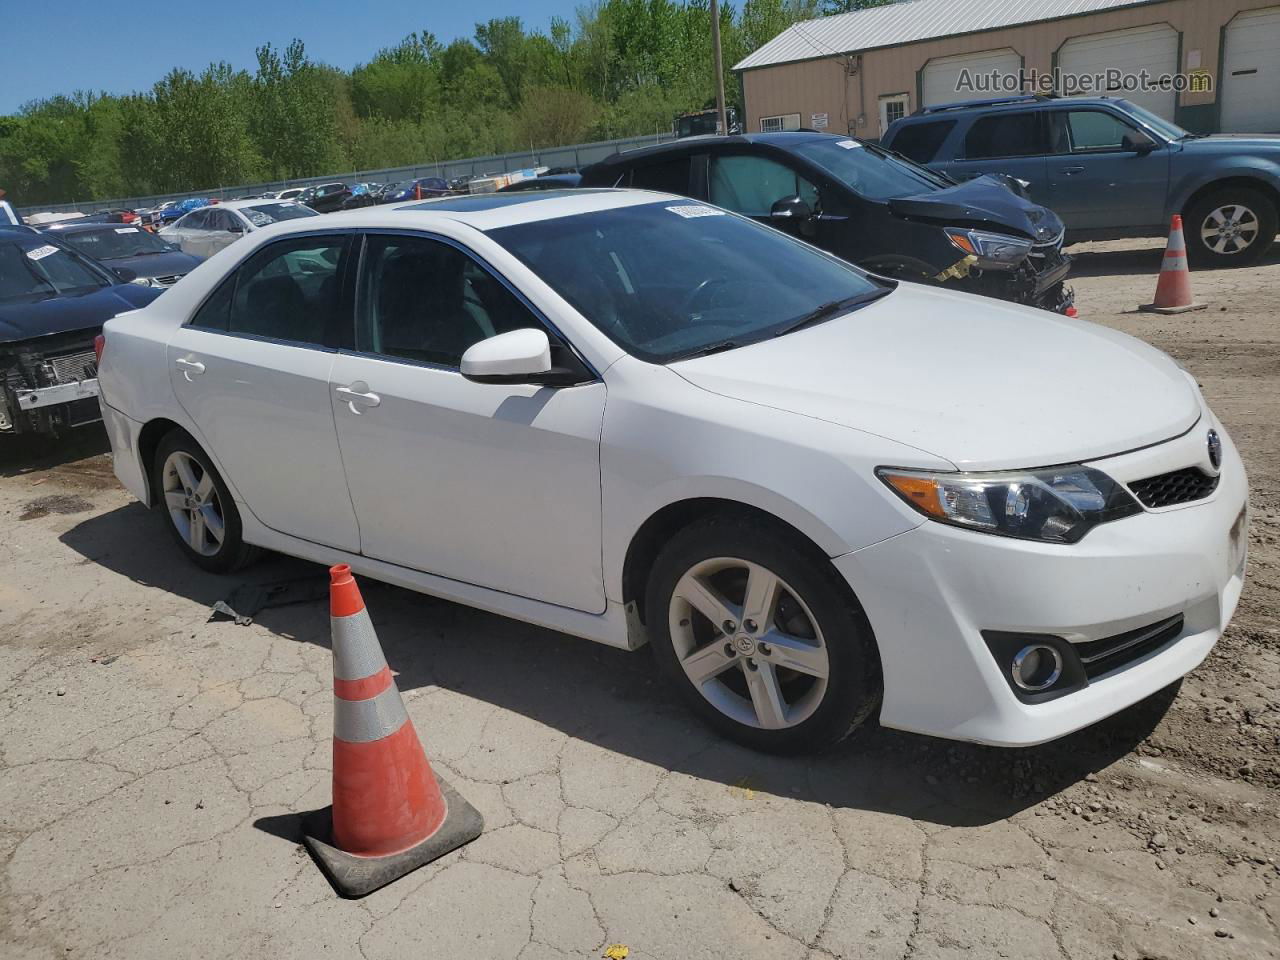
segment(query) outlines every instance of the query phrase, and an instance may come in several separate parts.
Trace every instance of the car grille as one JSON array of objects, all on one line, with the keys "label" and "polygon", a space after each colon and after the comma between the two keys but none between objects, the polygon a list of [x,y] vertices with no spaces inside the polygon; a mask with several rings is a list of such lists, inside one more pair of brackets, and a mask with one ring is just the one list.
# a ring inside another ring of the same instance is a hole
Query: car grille
[{"label": "car grille", "polygon": [[40,365],[48,386],[82,381],[95,378],[97,374],[95,351],[89,350],[56,357],[45,358]]},{"label": "car grille", "polygon": [[157,282],[163,286],[168,287],[176,283],[183,275],[171,275],[167,276],[159,276],[152,278]]},{"label": "car grille", "polygon": [[1147,653],[1155,650],[1177,637],[1182,631],[1184,624],[1183,615],[1177,615],[1166,620],[1107,638],[1072,645],[1082,663],[1087,677],[1092,680],[1103,674],[1133,662]]},{"label": "car grille", "polygon": [[1149,508],[1161,508],[1200,500],[1210,495],[1216,488],[1219,478],[1205,473],[1197,467],[1189,467],[1129,483],[1130,489],[1143,505]]}]

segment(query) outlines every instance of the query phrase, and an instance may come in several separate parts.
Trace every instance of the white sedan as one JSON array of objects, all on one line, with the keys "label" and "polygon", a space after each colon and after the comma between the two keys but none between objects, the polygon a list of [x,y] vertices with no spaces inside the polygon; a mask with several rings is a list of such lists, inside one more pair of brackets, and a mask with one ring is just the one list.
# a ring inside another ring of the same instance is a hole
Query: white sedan
[{"label": "white sedan", "polygon": [[270,199],[257,200],[229,201],[197,208],[188,212],[172,224],[158,231],[164,238],[179,245],[185,253],[208,258],[247,234],[277,222],[319,216],[317,212],[300,203]]},{"label": "white sedan", "polygon": [[626,649],[650,641],[667,676],[707,720],[732,737],[763,750],[794,751],[830,744],[875,713],[885,726],[991,744],[1035,744],[1083,727],[1172,684],[1199,664],[1224,630],[1243,587],[1247,483],[1240,456],[1190,376],[1159,350],[1111,329],[993,300],[875,278],[783,233],[685,198],[623,190],[469,196],[354,211],[259,230],[200,266],[155,304],[107,322],[99,380],[117,476],[136,497],[163,510],[183,552],[209,571],[232,571],[260,548],[274,549]]}]

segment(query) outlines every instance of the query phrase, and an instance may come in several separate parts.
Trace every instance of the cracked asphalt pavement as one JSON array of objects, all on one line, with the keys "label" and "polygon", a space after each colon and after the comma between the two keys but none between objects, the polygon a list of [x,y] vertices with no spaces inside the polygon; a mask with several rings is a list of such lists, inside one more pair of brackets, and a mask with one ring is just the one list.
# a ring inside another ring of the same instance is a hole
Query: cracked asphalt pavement
[{"label": "cracked asphalt pavement", "polygon": [[373,621],[434,768],[485,815],[479,840],[359,901],[339,899],[299,842],[301,815],[328,804],[332,710],[327,605],[317,600],[263,610],[249,626],[209,619],[210,606],[242,584],[323,575],[321,568],[274,556],[234,577],[214,577],[185,564],[162,525],[115,484],[97,427],[53,445],[0,440],[0,951],[7,960],[276,957],[585,959],[624,943],[635,960],[706,958],[1241,958],[1280,957],[1280,746],[1280,621],[1277,616],[1280,515],[1280,331],[1273,320],[1280,254],[1252,270],[1195,275],[1196,293],[1211,310],[1167,319],[1129,313],[1153,288],[1160,246],[1128,242],[1083,247],[1076,289],[1083,316],[1144,335],[1192,368],[1245,455],[1254,489],[1250,579],[1235,624],[1207,662],[1180,686],[1048,747],[1013,751],[938,741],[871,727],[822,756],[783,760],[739,749],[701,727],[664,687],[646,651],[632,655],[365,580],[361,584]]}]

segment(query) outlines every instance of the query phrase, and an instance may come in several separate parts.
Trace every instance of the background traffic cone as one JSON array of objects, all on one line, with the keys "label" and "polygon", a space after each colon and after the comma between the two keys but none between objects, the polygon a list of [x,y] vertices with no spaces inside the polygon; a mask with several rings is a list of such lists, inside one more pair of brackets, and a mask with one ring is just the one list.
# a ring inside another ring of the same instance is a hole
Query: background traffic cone
[{"label": "background traffic cone", "polygon": [[1153,303],[1139,306],[1141,311],[1165,314],[1173,314],[1202,309],[1207,305],[1193,302],[1185,241],[1181,216],[1175,213],[1172,218],[1170,232],[1157,285]]},{"label": "background traffic cone", "polygon": [[334,671],[333,804],[306,827],[304,840],[341,894],[360,897],[477,838],[484,827],[481,815],[446,783],[436,779],[390,672],[362,598],[348,565],[340,564],[330,569],[331,628]]}]

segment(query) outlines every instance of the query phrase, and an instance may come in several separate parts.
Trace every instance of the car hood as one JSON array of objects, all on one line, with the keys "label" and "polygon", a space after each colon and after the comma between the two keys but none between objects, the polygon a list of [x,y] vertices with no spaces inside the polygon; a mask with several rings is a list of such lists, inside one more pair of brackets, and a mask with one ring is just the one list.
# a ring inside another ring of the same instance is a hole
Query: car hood
[{"label": "car hood", "polygon": [[55,298],[34,303],[0,304],[0,343],[22,341],[44,336],[101,326],[105,321],[118,314],[144,306],[159,296],[160,291],[136,284],[116,284],[85,295]]},{"label": "car hood", "polygon": [[173,251],[125,258],[115,258],[103,262],[112,268],[126,268],[132,271],[139,277],[145,278],[184,275],[203,262],[202,258],[179,251]]},{"label": "car hood", "polygon": [[1249,133],[1245,134],[1217,134],[1189,139],[1180,142],[1184,152],[1192,154],[1201,153],[1239,153],[1243,151],[1263,152],[1272,155],[1280,154],[1280,135]]},{"label": "car hood", "polygon": [[1168,356],[1140,340],[1098,325],[992,299],[904,283],[892,294],[836,319],[750,346],[671,364],[670,369],[693,384],[717,394],[834,423],[915,447],[967,470],[1026,468],[1092,460],[1167,440],[1189,430],[1201,415],[1200,401],[1191,381]]},{"label": "car hood", "polygon": [[1012,230],[1041,242],[1052,240],[1062,231],[1062,223],[1056,215],[1046,208],[1014,193],[996,178],[985,175],[940,190],[888,200],[891,213],[906,219],[938,221],[956,225],[981,224],[1008,231]]}]

